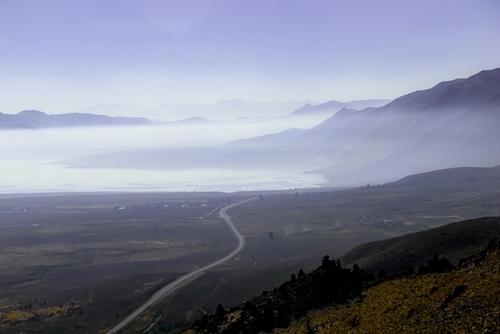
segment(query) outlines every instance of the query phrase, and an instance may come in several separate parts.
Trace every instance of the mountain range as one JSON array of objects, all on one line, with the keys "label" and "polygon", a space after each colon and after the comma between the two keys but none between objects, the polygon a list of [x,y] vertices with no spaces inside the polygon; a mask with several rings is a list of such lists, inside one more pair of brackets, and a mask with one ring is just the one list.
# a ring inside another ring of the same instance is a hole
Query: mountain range
[{"label": "mountain range", "polygon": [[231,121],[243,117],[247,118],[288,116],[286,115],[299,116],[317,114],[332,115],[340,109],[345,108],[360,110],[369,107],[378,107],[387,104],[391,100],[362,100],[346,102],[341,102],[332,100],[325,103],[319,104],[310,101],[266,102],[247,102],[240,99],[235,99],[231,100],[221,100],[213,104],[184,104],[178,103],[174,104],[162,103],[155,107],[148,107],[140,105],[118,104],[109,105],[103,104],[98,104],[84,110],[77,110],[81,112],[114,116],[127,116],[140,115],[154,120],[173,121],[196,117],[201,117],[218,121]]},{"label": "mountain range", "polygon": [[[279,133],[234,142],[221,146],[199,149],[195,148],[174,150],[161,149],[121,152],[91,156],[68,162],[73,167],[133,168],[146,169],[197,168],[209,167],[218,168],[257,168],[261,167],[288,168],[322,174],[330,181],[328,185],[340,187],[393,181],[407,175],[438,169],[467,166],[476,167],[488,167],[500,164],[500,132],[497,127],[500,122],[500,68],[482,71],[468,78],[442,82],[431,88],[407,94],[381,107],[360,110],[342,109],[315,127],[308,129],[292,129]],[[300,113],[312,108],[306,106]]]},{"label": "mountain range", "polygon": [[341,110],[346,110],[355,111],[364,109],[369,108],[374,108],[381,107],[391,102],[391,100],[383,99],[374,99],[370,100],[362,100],[347,102],[342,102],[334,100],[329,101],[321,104],[315,105],[308,103],[292,112],[290,115],[297,116],[301,116],[315,114],[327,114],[331,116]]},{"label": "mountain range", "polygon": [[282,117],[315,117],[321,120],[336,113],[341,109],[348,107],[352,108],[356,107],[360,109],[369,106],[375,106],[387,103],[390,100],[363,100],[348,102],[331,101],[313,106],[309,101],[269,102],[248,103],[240,99],[226,101],[222,100],[212,105],[204,104],[168,104],[164,103],[155,108],[146,107],[141,105],[116,104],[112,105],[98,104],[84,110],[62,114],[49,114],[36,110],[25,110],[15,114],[6,114],[0,113],[0,129],[34,129],[41,128],[74,127],[109,126],[122,125],[142,125],[155,123],[170,124],[176,123],[181,124],[200,124],[208,121],[239,122],[239,123],[275,119]]},{"label": "mountain range", "polygon": [[213,104],[198,104],[194,103],[188,104],[176,103],[174,104],[162,103],[155,107],[147,107],[142,105],[116,104],[109,105],[105,104],[98,104],[84,110],[78,110],[78,112],[82,112],[112,116],[131,116],[140,115],[153,120],[170,121],[175,121],[197,117],[220,121],[229,121],[244,117],[262,117],[281,116],[286,115],[310,102],[311,101],[265,102],[260,102],[250,103],[237,98],[233,100],[221,100]]},{"label": "mountain range", "polygon": [[440,83],[432,88],[407,94],[379,108],[368,108],[360,111],[342,110],[312,129],[290,131],[240,142],[239,144],[269,149],[274,147],[276,151],[289,150],[314,153],[318,161],[318,171],[341,185],[347,179],[351,184],[357,180],[365,182],[394,180],[407,175],[437,169],[464,166],[492,166],[500,164],[500,148],[496,144],[500,139],[500,132],[496,130],[500,121],[500,68],[481,72],[466,79],[460,79]]}]

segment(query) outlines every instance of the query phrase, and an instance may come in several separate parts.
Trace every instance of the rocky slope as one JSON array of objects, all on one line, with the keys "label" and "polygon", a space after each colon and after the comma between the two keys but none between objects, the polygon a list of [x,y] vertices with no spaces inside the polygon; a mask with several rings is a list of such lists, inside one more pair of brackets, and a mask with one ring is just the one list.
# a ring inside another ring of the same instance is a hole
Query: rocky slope
[{"label": "rocky slope", "polygon": [[500,329],[500,241],[496,238],[483,252],[463,263],[459,268],[449,272],[407,277],[385,282],[364,292],[362,301],[343,306],[334,306],[323,310],[312,312],[285,329],[276,329],[273,333],[498,333]]}]

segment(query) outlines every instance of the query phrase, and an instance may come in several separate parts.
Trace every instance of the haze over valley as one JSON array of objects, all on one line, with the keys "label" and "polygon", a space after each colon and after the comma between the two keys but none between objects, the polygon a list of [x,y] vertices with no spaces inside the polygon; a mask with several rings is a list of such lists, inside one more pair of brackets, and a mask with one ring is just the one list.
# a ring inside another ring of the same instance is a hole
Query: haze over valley
[{"label": "haze over valley", "polygon": [[192,0],[120,0],[55,1],[0,0],[0,334],[87,334],[382,333],[500,333],[500,325],[500,53],[500,4],[489,0],[398,1]]},{"label": "haze over valley", "polygon": [[[153,121],[142,118],[101,116],[88,114],[47,115],[37,111],[23,112],[11,117],[19,119],[17,125],[34,128],[38,125],[38,131],[4,131],[1,135],[16,139],[3,147],[5,167],[14,160],[13,168],[18,168],[22,161],[27,161],[32,174],[45,172],[60,177],[49,184],[38,184],[32,180],[23,186],[23,191],[92,190],[91,180],[99,180],[100,186],[93,182],[96,189],[131,190],[218,190],[227,191],[316,187],[323,185],[334,187],[346,187],[391,182],[410,174],[454,167],[491,167],[500,164],[499,138],[500,69],[482,71],[467,78],[438,83],[429,89],[410,93],[379,107],[369,107],[359,110],[345,108],[349,104],[332,101],[314,106],[307,104],[284,115],[264,117],[237,118],[229,121],[213,121],[198,117],[172,122]],[[86,186],[73,181],[78,174],[85,175]],[[362,105],[380,105],[380,100],[357,102]],[[3,187],[7,192],[10,185],[5,179]],[[176,181],[181,176],[185,181],[184,186]],[[72,128],[77,124],[87,127]],[[75,117],[78,123],[70,123]]]}]

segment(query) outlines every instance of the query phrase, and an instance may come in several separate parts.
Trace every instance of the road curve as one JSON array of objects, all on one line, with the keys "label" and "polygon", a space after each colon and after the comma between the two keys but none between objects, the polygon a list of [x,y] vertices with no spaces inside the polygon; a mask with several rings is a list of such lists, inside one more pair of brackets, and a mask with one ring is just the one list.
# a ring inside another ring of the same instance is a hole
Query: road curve
[{"label": "road curve", "polygon": [[158,291],[145,303],[135,311],[108,332],[106,334],[113,334],[118,332],[122,328],[130,322],[147,308],[156,302],[164,298],[169,294],[202,275],[209,270],[227,261],[232,258],[242,250],[245,244],[245,239],[239,232],[234,225],[231,219],[227,214],[226,211],[232,208],[247,202],[257,199],[257,196],[249,199],[242,201],[223,207],[219,212],[221,218],[226,222],[233,233],[238,240],[238,247],[225,257],[210,264],[180,277],[171,283],[167,285]]},{"label": "road curve", "polygon": [[364,208],[359,208],[359,213],[362,217],[362,220],[361,218],[360,223],[364,223],[363,222],[367,217],[362,213],[362,209]]}]

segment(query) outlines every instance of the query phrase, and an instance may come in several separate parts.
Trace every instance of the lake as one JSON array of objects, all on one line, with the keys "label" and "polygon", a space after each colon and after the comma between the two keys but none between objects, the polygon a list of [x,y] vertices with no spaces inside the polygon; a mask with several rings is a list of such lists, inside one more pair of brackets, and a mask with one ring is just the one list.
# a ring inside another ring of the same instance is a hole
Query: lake
[{"label": "lake", "polygon": [[257,123],[236,125],[221,124],[205,125],[160,126],[120,128],[81,128],[19,131],[1,131],[0,136],[0,193],[38,192],[97,191],[222,191],[226,192],[250,190],[263,190],[317,187],[327,181],[321,175],[305,173],[296,169],[225,169],[221,168],[178,170],[147,170],[127,169],[127,165],[116,169],[80,169],[52,164],[52,162],[107,152],[134,149],[140,149],[172,147],[199,147],[223,144],[229,141],[281,131],[298,124],[267,121],[261,124]]}]

